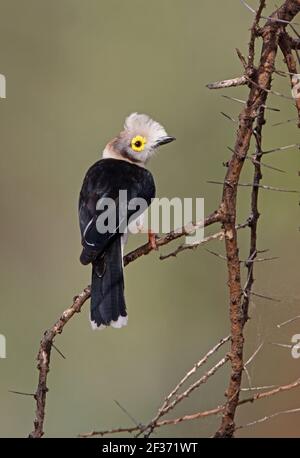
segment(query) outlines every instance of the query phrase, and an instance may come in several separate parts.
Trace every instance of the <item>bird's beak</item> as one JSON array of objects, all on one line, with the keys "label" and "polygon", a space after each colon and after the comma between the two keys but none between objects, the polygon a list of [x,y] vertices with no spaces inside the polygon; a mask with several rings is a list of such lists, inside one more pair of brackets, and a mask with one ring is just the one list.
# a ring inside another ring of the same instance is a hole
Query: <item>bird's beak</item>
[{"label": "bird's beak", "polygon": [[173,141],[177,139],[176,138],[171,136],[166,136],[164,137],[163,137],[156,142],[155,147],[156,148],[162,145],[164,145]]}]

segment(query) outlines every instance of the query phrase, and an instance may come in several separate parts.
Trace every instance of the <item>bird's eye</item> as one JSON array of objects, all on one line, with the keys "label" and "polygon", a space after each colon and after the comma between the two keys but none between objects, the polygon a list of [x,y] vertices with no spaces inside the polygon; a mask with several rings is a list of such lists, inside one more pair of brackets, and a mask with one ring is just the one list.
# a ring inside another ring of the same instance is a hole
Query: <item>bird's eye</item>
[{"label": "bird's eye", "polygon": [[140,152],[144,150],[145,146],[146,142],[147,144],[146,138],[138,135],[139,136],[134,137],[131,142],[131,148],[136,152]]}]

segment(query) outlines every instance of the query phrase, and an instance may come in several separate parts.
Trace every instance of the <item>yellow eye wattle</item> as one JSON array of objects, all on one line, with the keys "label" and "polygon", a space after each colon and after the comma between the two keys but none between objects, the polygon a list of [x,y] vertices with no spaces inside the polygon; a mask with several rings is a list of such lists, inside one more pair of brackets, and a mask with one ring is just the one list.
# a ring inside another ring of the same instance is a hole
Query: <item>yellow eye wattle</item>
[{"label": "yellow eye wattle", "polygon": [[143,151],[147,142],[146,138],[138,135],[133,138],[131,142],[131,147],[134,151],[139,152]]}]

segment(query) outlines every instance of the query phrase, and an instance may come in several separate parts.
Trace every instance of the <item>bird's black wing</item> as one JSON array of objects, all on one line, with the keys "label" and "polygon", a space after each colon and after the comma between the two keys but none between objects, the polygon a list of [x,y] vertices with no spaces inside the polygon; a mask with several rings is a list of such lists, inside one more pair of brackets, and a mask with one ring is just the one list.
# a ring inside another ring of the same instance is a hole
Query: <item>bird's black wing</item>
[{"label": "bird's black wing", "polygon": [[[127,192],[127,203],[134,199],[143,199],[148,207],[151,203],[151,199],[155,197],[155,186],[153,178],[150,172],[143,168],[125,161],[113,159],[102,159],[94,164],[88,171],[84,179],[80,194],[79,205],[79,219],[82,238],[83,251],[81,257],[81,263],[87,264],[103,253],[113,240],[121,235],[120,232],[126,226],[129,219],[137,210],[121,207],[119,190]],[[115,226],[112,231],[101,233],[97,227],[97,220],[103,216],[103,211],[110,221],[115,221]],[[116,204],[111,207],[99,209],[99,206],[105,197],[110,199]]]}]

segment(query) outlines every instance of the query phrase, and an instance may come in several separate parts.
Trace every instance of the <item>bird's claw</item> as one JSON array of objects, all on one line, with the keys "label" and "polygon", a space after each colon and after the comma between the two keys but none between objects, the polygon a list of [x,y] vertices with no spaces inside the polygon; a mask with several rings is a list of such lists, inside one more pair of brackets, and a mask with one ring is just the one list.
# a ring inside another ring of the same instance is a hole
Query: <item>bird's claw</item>
[{"label": "bird's claw", "polygon": [[157,237],[157,234],[156,234],[150,230],[148,232],[148,237],[149,243],[152,249],[158,251],[158,246],[156,241]]}]

